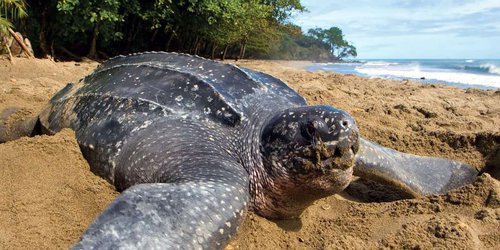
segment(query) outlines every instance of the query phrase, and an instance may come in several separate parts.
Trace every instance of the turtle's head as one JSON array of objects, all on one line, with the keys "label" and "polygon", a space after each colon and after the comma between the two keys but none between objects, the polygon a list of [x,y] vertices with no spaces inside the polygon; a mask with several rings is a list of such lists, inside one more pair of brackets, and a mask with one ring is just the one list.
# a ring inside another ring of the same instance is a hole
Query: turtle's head
[{"label": "turtle's head", "polygon": [[[305,203],[297,206],[307,206],[315,200],[341,191],[347,186],[352,178],[354,159],[359,147],[358,129],[352,116],[344,111],[328,106],[310,106],[288,109],[272,118],[262,131],[261,137],[262,141],[261,148],[266,171],[273,179],[273,189],[281,193],[281,197],[290,196],[285,209],[293,207],[292,202]],[[279,216],[272,215],[269,217],[294,217],[292,211],[284,212]]]}]

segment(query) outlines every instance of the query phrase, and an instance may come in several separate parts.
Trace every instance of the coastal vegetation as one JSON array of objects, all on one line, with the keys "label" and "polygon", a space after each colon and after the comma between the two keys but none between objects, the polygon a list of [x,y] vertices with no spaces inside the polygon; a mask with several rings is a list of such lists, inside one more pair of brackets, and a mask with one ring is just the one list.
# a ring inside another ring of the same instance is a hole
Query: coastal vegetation
[{"label": "coastal vegetation", "polygon": [[26,4],[24,0],[0,0],[0,35],[6,36],[8,32],[8,28],[12,28],[12,21],[15,20],[26,17],[27,16],[26,9]]},{"label": "coastal vegetation", "polygon": [[26,4],[24,0],[0,0],[0,52],[5,50],[9,53],[10,57],[11,55],[8,44],[10,42],[7,38],[12,30],[13,25],[12,22],[27,17],[26,8]]},{"label": "coastal vegetation", "polygon": [[92,58],[106,58],[114,55],[149,50],[174,51],[199,55],[212,58],[248,58],[293,59],[330,61],[356,55],[356,48],[344,39],[342,31],[336,27],[328,29],[313,29],[305,32],[298,26],[290,22],[291,17],[306,10],[299,0],[140,0],[26,0],[28,18],[16,22],[16,27],[22,34],[30,39],[37,56],[42,57],[48,56],[73,59],[85,56]]}]

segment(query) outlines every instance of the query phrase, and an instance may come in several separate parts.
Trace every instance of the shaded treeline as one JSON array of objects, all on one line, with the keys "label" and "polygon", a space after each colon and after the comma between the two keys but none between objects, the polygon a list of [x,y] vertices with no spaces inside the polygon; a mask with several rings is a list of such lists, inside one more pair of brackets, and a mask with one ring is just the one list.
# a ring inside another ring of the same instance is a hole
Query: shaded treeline
[{"label": "shaded treeline", "polygon": [[[256,58],[330,60],[355,54],[355,48],[344,41],[340,28],[340,41],[334,41],[328,35],[320,36],[311,30],[305,35],[299,27],[288,22],[291,15],[301,13],[304,9],[299,0],[149,0],[142,1],[135,0],[28,0],[28,17],[19,22],[16,27],[31,40],[36,54],[41,58],[49,55],[68,58],[85,56],[93,58],[105,58],[116,55],[148,50],[174,51],[200,55],[213,58]],[[316,29],[318,32],[327,34],[327,30]],[[349,53],[337,54],[343,48]]]}]

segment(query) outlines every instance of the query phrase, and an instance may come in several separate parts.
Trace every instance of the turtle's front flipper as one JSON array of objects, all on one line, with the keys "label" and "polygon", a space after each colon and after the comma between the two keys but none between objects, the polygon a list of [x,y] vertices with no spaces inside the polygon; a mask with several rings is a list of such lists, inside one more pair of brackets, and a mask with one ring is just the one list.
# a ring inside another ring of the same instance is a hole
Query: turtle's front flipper
[{"label": "turtle's front flipper", "polygon": [[188,180],[172,183],[138,184],[124,191],[91,225],[84,234],[80,242],[74,245],[72,249],[210,249],[221,249],[235,233],[242,217],[248,198],[248,184],[246,178],[236,175],[222,177],[210,176],[205,180]]},{"label": "turtle's front flipper", "polygon": [[360,139],[360,149],[356,157],[356,161],[354,169],[354,175],[393,186],[414,196],[444,193],[452,189],[471,183],[476,179],[478,172],[474,167],[460,162],[442,158],[426,157],[403,153],[392,149],[387,148],[365,139]]}]

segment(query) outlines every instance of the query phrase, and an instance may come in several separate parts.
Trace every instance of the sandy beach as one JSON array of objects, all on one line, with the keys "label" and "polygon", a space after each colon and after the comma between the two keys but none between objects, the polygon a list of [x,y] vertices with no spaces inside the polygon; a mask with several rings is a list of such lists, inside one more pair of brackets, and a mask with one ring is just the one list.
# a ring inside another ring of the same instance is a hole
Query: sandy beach
[{"label": "sandy beach", "polygon": [[[345,110],[355,117],[362,136],[400,151],[422,155],[450,158],[466,162],[485,172],[475,183],[442,195],[400,200],[401,195],[380,185],[358,179],[344,192],[318,201],[304,212],[299,220],[271,221],[249,212],[236,238],[228,245],[227,249],[418,249],[496,249],[500,244],[500,123],[500,90],[461,89],[444,85],[422,84],[416,82],[366,78],[325,72],[307,72],[302,69],[308,62],[268,61],[244,61],[237,64],[269,73],[282,79],[304,96],[310,104],[328,104]],[[90,172],[89,167],[82,155],[72,131],[67,129],[53,136],[26,137],[0,145],[0,249],[65,249],[75,242],[90,223],[118,194],[110,184]],[[48,60],[15,58],[15,65],[0,59],[0,118],[9,117],[2,126],[7,126],[17,120],[35,116],[55,93],[69,82],[76,82],[99,65],[95,62],[53,62]]]}]

